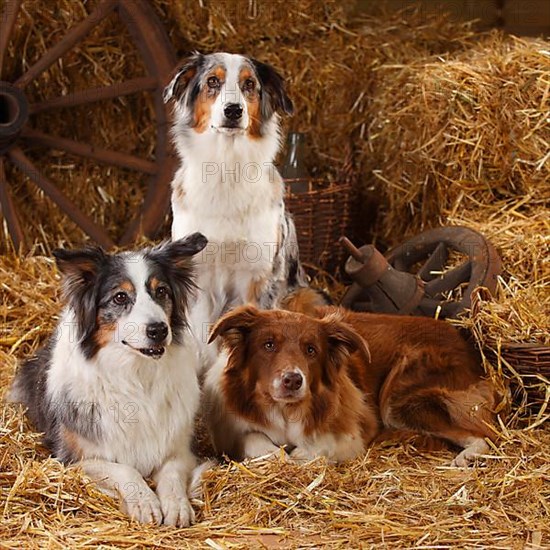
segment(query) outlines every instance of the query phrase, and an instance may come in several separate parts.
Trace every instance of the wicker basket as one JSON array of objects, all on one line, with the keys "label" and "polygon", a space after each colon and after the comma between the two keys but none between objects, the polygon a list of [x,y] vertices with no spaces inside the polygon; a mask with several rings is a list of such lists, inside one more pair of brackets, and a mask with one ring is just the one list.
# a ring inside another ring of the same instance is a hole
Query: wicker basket
[{"label": "wicker basket", "polygon": [[510,380],[513,392],[521,396],[522,390],[525,391],[527,401],[526,405],[535,412],[543,406],[548,406],[548,402],[550,398],[550,347],[536,344],[523,344],[510,343],[502,345],[501,354],[504,361],[514,369],[521,378],[522,386],[512,376]]},{"label": "wicker basket", "polygon": [[[296,194],[291,193],[288,186],[285,200],[288,211],[292,214],[296,227],[301,261],[306,264],[312,264],[333,273],[343,261],[345,253],[338,243],[338,239],[349,232],[351,219],[351,199],[353,186],[351,180],[348,178],[338,182],[329,182],[322,180],[310,180],[308,192]],[[291,179],[286,181],[291,184]]]}]

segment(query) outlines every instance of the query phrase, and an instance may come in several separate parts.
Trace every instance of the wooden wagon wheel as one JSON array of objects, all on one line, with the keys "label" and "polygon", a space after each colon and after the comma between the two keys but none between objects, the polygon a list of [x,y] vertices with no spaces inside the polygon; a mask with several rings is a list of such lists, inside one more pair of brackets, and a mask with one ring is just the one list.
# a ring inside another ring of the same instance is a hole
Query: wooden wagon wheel
[{"label": "wooden wagon wheel", "polygon": [[[21,171],[72,220],[97,243],[109,249],[115,244],[107,230],[79,209],[52,181],[45,176],[26,154],[26,147],[39,146],[62,151],[105,165],[137,171],[144,174],[146,183],[141,211],[127,225],[118,244],[129,244],[141,233],[150,234],[161,224],[168,205],[170,190],[169,184],[174,168],[174,157],[169,154],[168,117],[162,98],[162,87],[175,64],[175,55],[163,28],[146,0],[101,0],[88,16],[67,31],[63,38],[47,51],[21,75],[10,79],[4,71],[8,45],[21,7],[21,0],[5,0],[0,23],[0,201],[2,212],[15,247],[19,248],[25,241],[24,225],[27,220],[22,220],[17,211],[6,175],[5,164],[10,162]],[[151,160],[118,151],[104,149],[85,143],[45,133],[32,125],[33,115],[54,109],[74,107],[109,99],[144,92],[152,93],[156,131],[155,159]],[[78,46],[97,25],[113,14],[117,15],[128,30],[143,62],[147,75],[111,85],[86,89],[32,103],[25,92],[27,86],[69,51]]]},{"label": "wooden wagon wheel", "polygon": [[[433,317],[437,313],[441,318],[454,317],[471,305],[471,297],[475,288],[484,287],[493,293],[501,267],[500,259],[494,247],[479,233],[469,228],[456,226],[439,228],[423,232],[389,251],[383,256],[370,245],[357,249],[345,238],[343,245],[353,254],[346,264],[346,270],[355,280],[342,299],[342,305],[355,310],[415,314]],[[449,269],[445,269],[452,252],[465,256],[465,260]],[[464,287],[458,300],[450,295],[460,287]]]},{"label": "wooden wagon wheel", "polygon": [[[500,273],[501,263],[498,254],[490,242],[479,233],[467,227],[443,227],[421,233],[386,253],[387,260],[397,270],[410,272],[415,264],[422,261],[422,265],[416,274],[424,283],[424,297],[419,306],[423,314],[433,316],[439,306],[441,309],[440,317],[452,317],[471,306],[471,297],[475,288],[485,287],[492,293],[496,289],[497,277]],[[466,259],[451,269],[445,271],[445,266],[452,250],[464,255]],[[459,301],[445,301],[444,295],[453,291],[463,284],[467,285]]]}]

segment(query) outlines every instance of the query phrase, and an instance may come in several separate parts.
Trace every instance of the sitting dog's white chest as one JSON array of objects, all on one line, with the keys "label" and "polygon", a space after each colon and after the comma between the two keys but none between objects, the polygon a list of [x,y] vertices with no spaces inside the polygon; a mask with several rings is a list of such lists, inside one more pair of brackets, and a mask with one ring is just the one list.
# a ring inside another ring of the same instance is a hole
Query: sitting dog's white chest
[{"label": "sitting dog's white chest", "polygon": [[221,246],[224,242],[226,247],[240,246],[243,253],[253,257],[252,250],[246,250],[247,247],[276,245],[281,219],[284,214],[282,203],[282,190],[280,182],[272,182],[263,178],[257,181],[243,180],[233,181],[220,177],[213,176],[206,181],[201,181],[200,171],[194,166],[179,170],[173,183],[174,191],[172,198],[173,219],[172,234],[173,239],[189,233],[192,227],[196,231],[200,231],[207,237],[209,244],[207,249],[211,256],[214,248],[222,254]]},{"label": "sitting dog's white chest", "polygon": [[210,168],[211,174],[204,173],[212,161],[197,162],[194,158],[181,167],[174,178],[172,200],[173,220],[172,235],[175,239],[191,230],[203,233],[208,240],[207,246],[195,259],[198,286],[201,290],[198,302],[190,313],[194,331],[204,332],[203,323],[213,322],[227,307],[255,300],[273,280],[275,259],[280,250],[281,233],[285,214],[282,198],[283,183],[278,173],[268,164],[264,167],[246,156],[238,160],[230,156],[229,160],[220,161]]}]

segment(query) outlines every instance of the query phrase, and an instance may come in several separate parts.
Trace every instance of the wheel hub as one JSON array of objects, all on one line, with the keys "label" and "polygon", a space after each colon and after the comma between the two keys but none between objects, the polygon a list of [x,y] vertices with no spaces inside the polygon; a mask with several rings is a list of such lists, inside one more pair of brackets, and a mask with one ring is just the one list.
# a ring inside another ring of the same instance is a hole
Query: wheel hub
[{"label": "wheel hub", "polygon": [[23,127],[28,120],[29,112],[29,107],[28,102],[22,90],[5,81],[0,81],[0,155],[8,149],[15,143]]}]

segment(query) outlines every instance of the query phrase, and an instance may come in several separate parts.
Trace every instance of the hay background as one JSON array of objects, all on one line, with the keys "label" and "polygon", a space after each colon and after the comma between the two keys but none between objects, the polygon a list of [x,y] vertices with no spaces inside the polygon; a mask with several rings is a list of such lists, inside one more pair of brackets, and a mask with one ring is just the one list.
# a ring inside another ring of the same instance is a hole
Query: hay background
[{"label": "hay background", "polygon": [[497,201],[529,197],[523,204],[527,208],[534,202],[550,204],[550,135],[548,113],[550,98],[550,52],[546,41],[503,36],[500,32],[492,32],[466,51],[432,60],[422,59],[412,62],[386,83],[390,88],[374,98],[367,145],[372,154],[366,157],[371,172],[381,180],[378,186],[385,197],[380,214],[380,227],[384,236],[393,240],[391,235],[416,232],[448,222],[445,217],[446,212],[476,211]]},{"label": "hay background", "polygon": [[[543,377],[517,379],[502,360],[501,347],[504,342],[550,344],[549,200],[550,196],[548,107],[550,84],[547,41],[506,37],[496,32],[477,36],[472,25],[453,23],[441,16],[422,16],[418,13],[371,15],[352,21],[348,2],[287,1],[218,3],[153,1],[180,56],[192,49],[239,51],[272,63],[284,72],[298,112],[287,126],[308,133],[310,173],[336,179],[351,147],[364,212],[373,212],[363,234],[383,247],[395,244],[416,231],[441,224],[463,224],[487,234],[502,255],[504,269],[494,301],[480,295],[473,315],[459,322],[471,331],[485,354],[487,371],[500,385],[512,380],[517,402],[510,415],[502,413],[502,440],[478,468],[464,471],[445,468],[453,455],[447,451],[427,452],[416,449],[412,440],[403,446],[375,446],[361,459],[334,468],[319,460],[306,467],[285,463],[218,466],[207,475],[202,500],[196,502],[199,523],[191,529],[177,530],[133,524],[117,511],[117,504],[98,492],[77,473],[50,459],[17,407],[0,404],[0,546],[10,548],[219,547],[245,548],[261,544],[291,547],[396,547],[541,548],[549,546],[550,483],[548,407],[550,383]],[[40,255],[61,244],[81,242],[85,237],[25,180],[16,176],[17,202],[28,220],[36,248],[23,258],[6,249],[0,260],[0,400],[4,397],[19,358],[32,354],[53,328],[59,308],[58,281],[52,261]],[[35,151],[32,156],[82,208],[117,234],[141,199],[142,182],[128,171],[101,168],[71,156]],[[147,157],[153,155],[149,97],[145,94],[41,117],[41,129]],[[91,85],[104,85],[140,75],[141,66],[116,20],[108,20],[75,52],[48,70],[31,90],[36,99]],[[8,58],[21,57],[27,67],[94,3],[28,0]],[[531,409],[524,387],[535,384],[543,406]],[[339,294],[342,285],[320,272],[316,282]],[[14,60],[10,72],[21,71]]]}]

